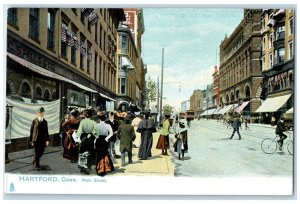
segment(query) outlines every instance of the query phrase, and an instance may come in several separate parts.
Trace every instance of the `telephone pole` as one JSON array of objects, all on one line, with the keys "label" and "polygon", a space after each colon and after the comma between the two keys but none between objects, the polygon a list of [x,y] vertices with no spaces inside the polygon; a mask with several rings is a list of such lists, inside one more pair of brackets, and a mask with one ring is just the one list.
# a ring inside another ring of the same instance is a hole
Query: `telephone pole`
[{"label": "telephone pole", "polygon": [[162,48],[162,61],[161,76],[161,91],[160,89],[161,94],[159,95],[161,95],[160,102],[160,116],[162,116],[162,111],[163,107],[162,105],[163,91],[163,71],[164,57],[164,48]]}]

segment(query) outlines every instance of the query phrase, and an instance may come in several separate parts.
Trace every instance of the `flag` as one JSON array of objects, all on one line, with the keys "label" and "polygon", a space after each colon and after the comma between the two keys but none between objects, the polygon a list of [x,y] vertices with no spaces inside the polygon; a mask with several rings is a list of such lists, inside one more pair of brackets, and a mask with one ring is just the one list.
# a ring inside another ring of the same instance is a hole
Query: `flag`
[{"label": "flag", "polygon": [[85,48],[84,42],[81,41],[80,44],[80,53],[84,55],[86,54],[86,46]]},{"label": "flag", "polygon": [[68,29],[66,25],[64,24],[62,24],[62,33],[61,40],[62,42],[66,42],[67,40],[67,29]]},{"label": "flag", "polygon": [[92,52],[91,48],[88,48],[88,60],[91,61],[92,59]]},{"label": "flag", "polygon": [[91,26],[93,26],[96,22],[97,24],[97,22],[99,18],[99,17],[93,10],[93,13],[92,11],[88,17],[88,20]]},{"label": "flag", "polygon": [[86,16],[87,17],[92,13],[94,9],[90,8],[82,8],[81,11],[82,15]]},{"label": "flag", "polygon": [[71,47],[75,46],[75,39],[74,41],[75,33],[73,32],[67,32],[67,45]]}]

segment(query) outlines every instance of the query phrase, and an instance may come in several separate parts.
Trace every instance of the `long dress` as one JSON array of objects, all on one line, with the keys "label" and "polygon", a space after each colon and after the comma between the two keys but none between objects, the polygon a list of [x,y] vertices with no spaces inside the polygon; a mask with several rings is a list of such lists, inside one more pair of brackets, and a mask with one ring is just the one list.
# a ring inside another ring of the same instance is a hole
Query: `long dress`
[{"label": "long dress", "polygon": [[156,131],[153,123],[152,120],[148,119],[144,119],[139,123],[137,131],[141,133],[141,141],[138,154],[138,158],[143,159],[147,159],[147,158],[152,156],[151,151],[152,146],[153,142],[153,138],[152,133]]},{"label": "long dress", "polygon": [[62,127],[65,131],[67,134],[67,135],[64,141],[64,146],[63,157],[72,161],[77,160],[78,158],[78,148],[72,136],[73,132],[78,129],[80,121],[80,120],[75,118],[71,118],[71,119],[63,123]]},{"label": "long dress", "polygon": [[107,173],[115,171],[114,166],[112,160],[110,157],[108,149],[109,149],[109,143],[105,140],[107,137],[111,137],[113,135],[113,131],[110,125],[105,123],[104,121],[103,121],[98,124],[97,125],[97,131],[99,134],[98,138],[97,138],[95,143],[96,151],[96,173],[101,176],[105,175]]},{"label": "long dress", "polygon": [[169,143],[169,137],[170,123],[168,119],[167,119],[163,122],[163,126],[160,133],[160,136],[157,143],[156,148],[159,149],[163,149],[161,150],[165,149],[165,150],[170,148]]},{"label": "long dress", "polygon": [[179,154],[186,153],[188,149],[188,143],[187,134],[187,130],[185,129],[181,129],[181,127],[178,131],[178,133],[177,140],[175,142],[173,148],[174,146],[174,151],[178,153]]}]

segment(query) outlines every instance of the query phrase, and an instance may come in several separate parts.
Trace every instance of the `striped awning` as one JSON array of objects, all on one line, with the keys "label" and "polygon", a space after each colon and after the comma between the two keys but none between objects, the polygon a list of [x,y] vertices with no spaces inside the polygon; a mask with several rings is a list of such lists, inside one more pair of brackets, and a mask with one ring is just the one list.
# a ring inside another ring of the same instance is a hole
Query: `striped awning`
[{"label": "striped awning", "polygon": [[289,95],[278,96],[278,97],[267,98],[262,104],[256,111],[257,112],[275,112],[286,103],[289,98],[290,98],[291,94],[287,94]]}]

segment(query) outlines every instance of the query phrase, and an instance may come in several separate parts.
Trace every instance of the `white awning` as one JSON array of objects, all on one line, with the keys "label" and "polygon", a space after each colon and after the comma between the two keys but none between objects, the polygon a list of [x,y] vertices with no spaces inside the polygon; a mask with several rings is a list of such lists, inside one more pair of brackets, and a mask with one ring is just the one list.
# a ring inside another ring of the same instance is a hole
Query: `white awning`
[{"label": "white awning", "polygon": [[105,95],[101,93],[99,93],[101,97],[102,96],[104,98],[109,99],[111,101],[116,101],[116,100]]},{"label": "white awning", "polygon": [[121,67],[124,67],[128,69],[134,69],[134,67],[130,61],[126,56],[121,56]]},{"label": "white awning", "polygon": [[72,84],[86,91],[96,93],[98,92],[94,90],[80,84],[69,79],[52,72],[49,71],[32,63],[25,60],[17,56],[10,53],[7,53],[7,56],[20,64],[26,67],[35,72],[48,77],[51,78],[67,82]]},{"label": "white awning", "polygon": [[285,104],[288,99],[290,98],[291,94],[287,94],[289,95],[285,95],[271,98],[267,98],[262,104],[256,111],[257,112],[274,112],[276,111]]},{"label": "white awning", "polygon": [[285,112],[287,113],[291,113],[289,114],[293,113],[293,108],[290,108],[290,109]]},{"label": "white awning", "polygon": [[239,106],[236,107],[235,111],[239,113],[247,106],[250,101],[245,101],[247,102],[244,102]]}]

